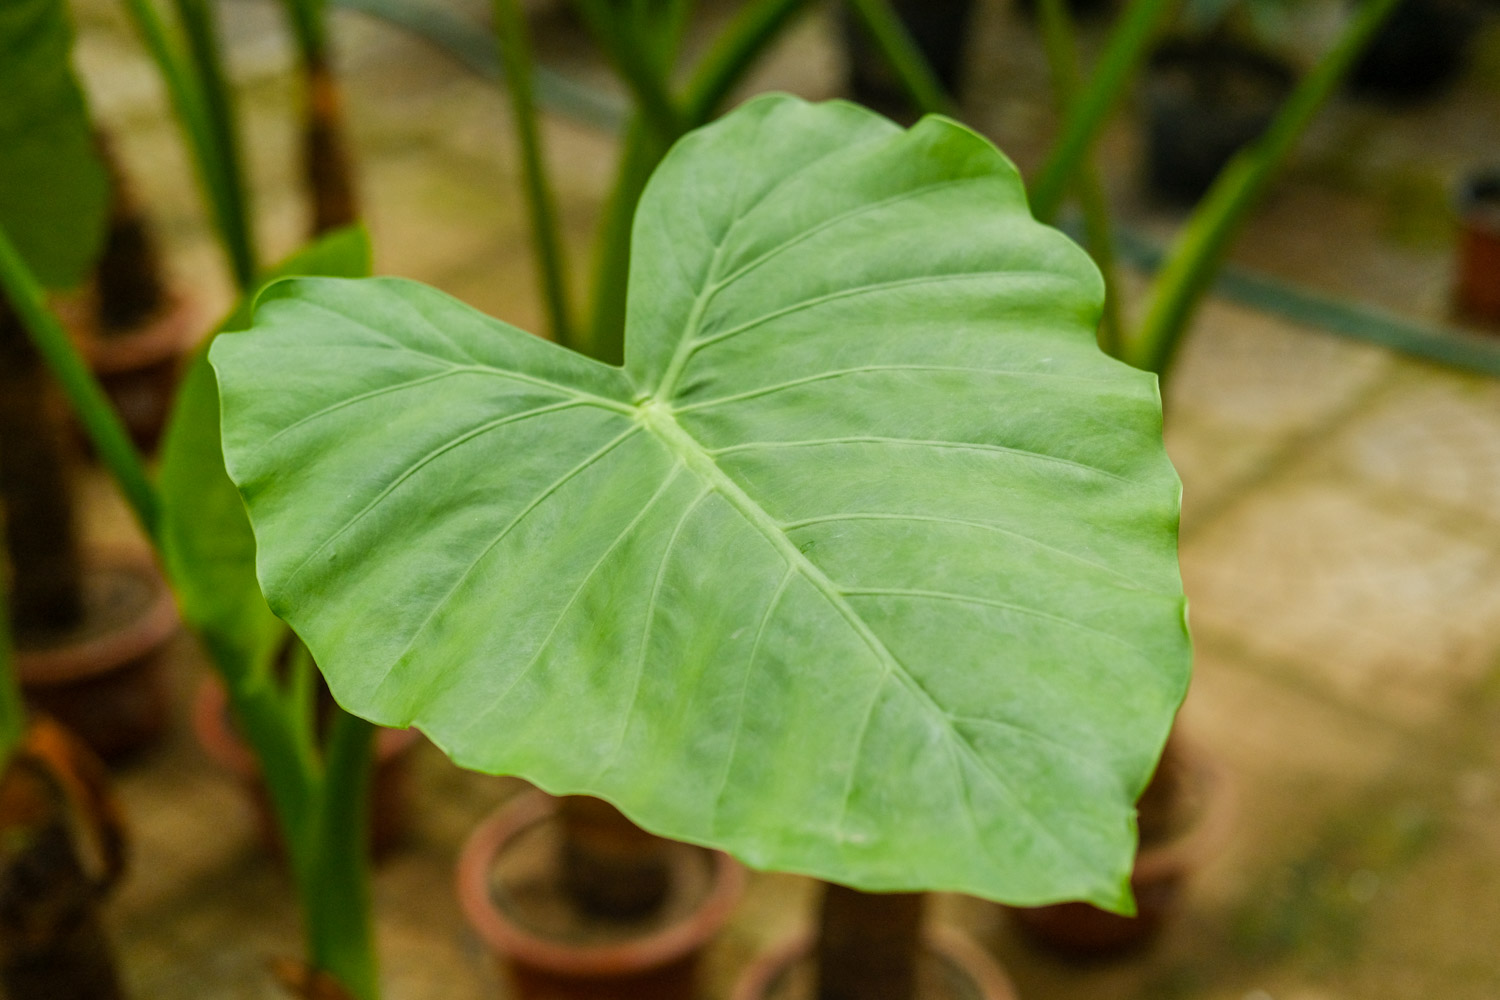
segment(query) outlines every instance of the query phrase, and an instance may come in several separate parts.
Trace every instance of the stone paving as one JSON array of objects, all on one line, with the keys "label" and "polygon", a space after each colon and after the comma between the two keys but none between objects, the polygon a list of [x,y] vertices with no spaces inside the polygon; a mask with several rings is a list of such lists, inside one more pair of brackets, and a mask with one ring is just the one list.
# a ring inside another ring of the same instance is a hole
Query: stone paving
[{"label": "stone paving", "polygon": [[[943,898],[938,919],[961,923],[1003,959],[1027,1000],[1493,1000],[1500,988],[1500,385],[1213,300],[1202,312],[1166,397],[1169,447],[1186,483],[1182,557],[1198,654],[1183,730],[1230,774],[1237,808],[1235,830],[1194,881],[1186,911],[1153,949],[1128,960],[1079,968],[1037,953],[1020,941],[993,905]],[[379,271],[424,279],[524,328],[540,325],[503,94],[425,45],[355,14],[336,15],[336,31]],[[1345,100],[1330,109],[1236,251],[1239,262],[1435,322],[1445,317],[1449,259],[1442,189],[1468,160],[1500,157],[1500,32],[1492,18],[1475,68],[1450,101],[1392,114]],[[181,722],[167,746],[119,775],[137,832],[135,872],[110,911],[133,996],[158,1000],[277,997],[265,958],[297,951],[297,929],[282,871],[257,846],[247,805],[191,740],[184,707],[206,669],[183,641]],[[415,758],[416,808],[409,840],[375,878],[384,984],[390,999],[504,997],[504,988],[460,918],[451,891],[451,860],[466,831],[521,783],[464,774],[424,744]],[[169,244],[175,276],[215,315],[231,295],[159,88],[114,0],[81,0],[82,62],[98,114],[119,133],[126,161]],[[304,224],[290,147],[297,97],[278,11],[263,0],[224,0],[265,256],[292,248]],[[985,6],[964,112],[1026,167],[1035,164],[1053,125],[1036,48],[1022,17],[997,3]],[[614,146],[611,137],[552,116],[545,122],[578,286],[588,274],[588,234],[606,189]],[[707,998],[725,997],[729,976],[758,948],[806,922],[813,887],[798,877],[757,876],[736,921],[710,956]],[[801,26],[753,81],[819,98],[839,93],[841,64],[829,18],[819,15]],[[1102,146],[1107,184],[1132,225],[1163,238],[1180,219],[1148,208],[1134,193],[1136,141],[1124,114]],[[577,37],[553,17],[540,47],[548,62],[583,80],[609,85]],[[94,472],[84,480],[87,526],[95,537],[117,539],[133,529],[107,484]],[[485,3],[451,0],[445,6],[478,20]],[[1414,218],[1413,202],[1438,211]]]}]

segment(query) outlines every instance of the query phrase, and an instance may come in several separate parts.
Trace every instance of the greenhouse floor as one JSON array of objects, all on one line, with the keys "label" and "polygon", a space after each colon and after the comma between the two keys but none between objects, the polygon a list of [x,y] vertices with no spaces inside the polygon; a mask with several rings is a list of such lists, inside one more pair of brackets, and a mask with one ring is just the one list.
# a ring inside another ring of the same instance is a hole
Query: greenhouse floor
[{"label": "greenhouse floor", "polygon": [[[1217,299],[1201,312],[1166,398],[1169,448],[1185,482],[1182,559],[1198,656],[1183,731],[1228,774],[1236,811],[1234,829],[1192,882],[1186,909],[1155,946],[1127,960],[1078,967],[1032,951],[992,904],[943,898],[936,917],[963,925],[1002,960],[1027,1000],[1494,1000],[1500,986],[1500,381],[1422,363]],[[423,279],[527,329],[540,325],[505,103],[498,90],[425,45],[360,15],[338,13],[336,27],[378,271]],[[1381,304],[1419,321],[1446,322],[1451,234],[1444,187],[1466,162],[1500,156],[1500,35],[1493,20],[1471,74],[1449,101],[1390,113],[1342,100],[1322,117],[1292,170],[1248,230],[1235,259],[1332,294]],[[183,639],[178,723],[165,746],[119,772],[120,789],[136,830],[134,871],[109,910],[131,996],[153,1000],[244,1000],[281,995],[267,971],[268,957],[298,953],[298,930],[283,871],[258,845],[248,805],[193,741],[186,710],[206,668]],[[374,881],[386,996],[391,1000],[503,998],[505,988],[461,918],[451,889],[454,854],[469,828],[522,783],[461,773],[424,743],[415,754],[411,832]],[[98,114],[115,129],[127,164],[171,249],[174,274],[211,317],[229,304],[229,288],[156,81],[114,0],[78,3],[84,73]],[[224,2],[266,258],[289,251],[304,226],[292,151],[296,94],[277,6],[262,0]],[[1035,164],[1054,123],[1026,22],[997,4],[986,11],[965,111],[1025,167]],[[756,874],[734,924],[710,954],[705,998],[726,998],[730,977],[753,953],[808,921],[813,887],[803,878]],[[586,277],[589,228],[607,187],[614,145],[610,136],[555,116],[545,123],[578,283]],[[803,25],[759,74],[755,85],[830,97],[839,91],[840,60],[826,19]],[[1133,196],[1135,142],[1122,115],[1100,158],[1130,226],[1161,239],[1180,221]],[[85,477],[87,529],[102,541],[131,537],[130,519],[98,471]],[[553,23],[541,46],[549,63],[603,87],[604,76],[564,27]],[[479,19],[483,0],[446,0],[458,14]]]}]

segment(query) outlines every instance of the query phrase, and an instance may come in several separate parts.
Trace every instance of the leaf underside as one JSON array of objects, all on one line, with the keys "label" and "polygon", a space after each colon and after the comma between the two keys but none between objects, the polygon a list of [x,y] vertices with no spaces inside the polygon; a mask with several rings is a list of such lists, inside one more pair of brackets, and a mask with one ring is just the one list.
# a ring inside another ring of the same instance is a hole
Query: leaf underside
[{"label": "leaf underside", "polygon": [[803,872],[870,890],[950,889],[1026,905],[1072,897],[1123,908],[1134,841],[1133,810],[1183,693],[1189,660],[1175,542],[1179,485],[1162,449],[1155,380],[1102,356],[1092,338],[1103,289],[1091,262],[1065,237],[1030,220],[1015,168],[984,139],[940,117],[906,130],[851,104],[812,105],[782,96],[758,99],[680,142],[655,175],[636,214],[624,369],[605,366],[490,319],[433,290],[407,281],[292,281],[270,288],[251,334],[220,338],[212,352],[224,399],[226,457],[256,525],[261,577],[272,606],[305,638],[345,708],[385,725],[417,725],[464,767],[524,776],[555,792],[600,794],[653,832],[727,849],[754,866]]}]

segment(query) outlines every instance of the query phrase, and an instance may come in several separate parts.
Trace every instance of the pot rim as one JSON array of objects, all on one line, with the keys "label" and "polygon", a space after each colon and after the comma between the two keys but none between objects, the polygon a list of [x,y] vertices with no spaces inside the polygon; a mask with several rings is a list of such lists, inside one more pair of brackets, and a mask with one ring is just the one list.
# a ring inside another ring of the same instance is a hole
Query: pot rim
[{"label": "pot rim", "polygon": [[[944,957],[968,975],[984,1000],[1018,1000],[1016,988],[997,960],[968,935],[949,925],[935,925],[923,929],[923,943],[926,949]],[[788,966],[810,954],[816,945],[816,931],[808,928],[764,951],[747,965],[736,981],[731,994],[731,1000],[763,1000],[772,983]]]},{"label": "pot rim", "polygon": [[66,684],[106,674],[149,653],[164,644],[179,629],[180,621],[174,596],[155,564],[148,555],[138,551],[112,547],[90,551],[85,557],[84,574],[98,574],[110,570],[136,575],[153,591],[142,613],[119,628],[77,641],[65,639],[61,644],[42,648],[27,648],[18,644],[15,653],[17,675],[23,686],[40,688]]},{"label": "pot rim", "polygon": [[745,870],[725,852],[712,851],[714,875],[712,888],[696,908],[675,922],[633,940],[609,943],[564,943],[525,928],[510,919],[491,897],[489,875],[490,863],[513,837],[556,814],[556,800],[539,789],[526,790],[501,805],[470,834],[460,854],[455,873],[459,903],[470,925],[493,951],[539,969],[580,979],[598,979],[663,967],[682,959],[706,944],[724,926],[743,892]]},{"label": "pot rim", "polygon": [[[199,685],[193,701],[191,717],[192,727],[198,742],[211,759],[225,769],[245,780],[258,780],[260,768],[252,752],[231,722],[227,689],[217,676],[207,676]],[[378,727],[376,734],[377,763],[384,763],[400,755],[414,745],[422,736],[417,729],[397,729]]]}]

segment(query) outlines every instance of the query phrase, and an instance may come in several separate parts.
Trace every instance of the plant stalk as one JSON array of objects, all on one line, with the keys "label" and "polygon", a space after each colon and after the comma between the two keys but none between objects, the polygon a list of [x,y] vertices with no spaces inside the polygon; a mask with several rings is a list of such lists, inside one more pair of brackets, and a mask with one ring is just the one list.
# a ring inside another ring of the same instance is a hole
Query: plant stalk
[{"label": "plant stalk", "polygon": [[623,364],[630,252],[635,212],[648,180],[666,150],[640,120],[636,118],[627,128],[622,144],[615,184],[606,207],[600,231],[593,285],[594,299],[589,339],[580,347],[588,355],[609,364]]},{"label": "plant stalk", "polygon": [[[361,1000],[375,998],[374,951],[368,905],[365,796],[368,777],[369,723],[336,719],[327,749],[326,770],[321,776],[311,751],[315,738],[294,731],[304,720],[296,696],[282,694],[270,683],[268,673],[239,662],[237,653],[204,636],[226,687],[243,734],[255,753],[292,862],[314,970],[332,974]],[[159,497],[119,420],[75,348],[45,304],[40,287],[0,225],[0,287],[16,306],[23,327],[67,396],[95,448],[130,503],[158,555],[161,550]]]},{"label": "plant stalk", "polygon": [[310,232],[314,237],[355,223],[359,216],[358,204],[349,149],[345,134],[341,89],[325,53],[319,50],[304,55],[303,70],[306,102],[303,141],[304,173],[312,205]]},{"label": "plant stalk", "polygon": [[247,205],[248,191],[245,181],[232,98],[226,75],[212,8],[208,0],[173,0],[187,41],[188,50],[220,179],[223,216],[220,223],[229,251],[236,281],[242,291],[252,286],[258,273],[254,249],[253,226]]},{"label": "plant stalk", "polygon": [[[1104,279],[1106,293],[1099,331],[1100,348],[1112,356],[1118,356],[1121,349],[1123,330],[1118,301],[1119,289],[1111,221],[1107,202],[1091,150],[1086,150],[1079,163],[1075,185],[1084,219],[1086,243]],[[1081,89],[1083,76],[1074,25],[1064,0],[1040,0],[1038,18],[1058,109],[1063,112],[1074,103]]]},{"label": "plant stalk", "polygon": [[494,0],[493,17],[502,70],[510,97],[512,116],[521,154],[521,162],[531,224],[534,259],[548,316],[552,339],[565,346],[575,346],[576,340],[571,321],[566,274],[567,268],[561,239],[555,198],[546,172],[534,90],[534,64],[528,28],[518,0]]},{"label": "plant stalk", "polygon": [[1101,129],[1141,63],[1161,21],[1170,8],[1173,0],[1131,0],[1118,24],[1113,30],[1099,63],[1086,89],[1072,102],[1063,123],[1061,136],[1030,189],[1031,206],[1036,218],[1044,223],[1053,221],[1071,182],[1080,166],[1088,156]]},{"label": "plant stalk", "polygon": [[325,751],[325,769],[310,837],[293,851],[302,857],[297,866],[305,905],[307,948],[311,966],[339,982],[357,1000],[374,1000],[378,995],[378,969],[375,952],[369,880],[369,790],[376,728],[370,723],[335,707]]},{"label": "plant stalk", "polygon": [[14,577],[9,604],[2,614],[13,618],[16,638],[26,640],[64,632],[77,626],[84,618],[82,565],[72,507],[69,473],[65,459],[66,430],[51,405],[48,382],[41,361],[27,337],[21,318],[9,303],[17,296],[7,285],[0,285],[0,511],[4,514],[5,544]]},{"label": "plant stalk", "polygon": [[888,0],[848,0],[850,7],[869,37],[885,58],[914,105],[924,114],[942,114],[951,111],[951,101],[930,65]]},{"label": "plant stalk", "polygon": [[1306,129],[1375,32],[1395,8],[1399,0],[1366,0],[1333,46],[1296,87],[1265,133],[1230,162],[1190,217],[1153,284],[1146,317],[1136,339],[1127,346],[1125,360],[1166,379],[1177,356],[1188,321],[1209,286],[1234,237]]},{"label": "plant stalk", "polygon": [[3,611],[9,606],[8,589],[4,577],[0,574],[0,781],[24,738],[26,721],[26,710],[13,664],[13,654],[9,614]]},{"label": "plant stalk", "polygon": [[697,66],[687,86],[683,103],[687,127],[694,128],[704,124],[718,113],[729,94],[744,77],[751,65],[780,34],[793,17],[803,12],[810,4],[810,0],[756,0],[741,7],[731,24],[723,31]]},{"label": "plant stalk", "polygon": [[917,964],[921,949],[924,895],[916,893],[870,894],[830,883],[825,888],[816,947],[817,983],[816,1000],[917,1000]]},{"label": "plant stalk", "polygon": [[675,141],[686,129],[683,117],[670,90],[670,72],[662,64],[669,64],[670,60],[656,58],[650,48],[642,42],[624,14],[616,11],[609,0],[574,0],[574,5],[597,43],[631,90],[643,121],[665,148]]},{"label": "plant stalk", "polygon": [[[88,433],[103,463],[116,479],[143,528],[155,547],[160,546],[160,523],[159,500],[142,461],[120,419],[65,331],[46,305],[43,291],[0,225],[0,288],[9,300],[34,347],[61,386],[76,415]],[[52,521],[60,521],[55,507],[49,514]]]}]

